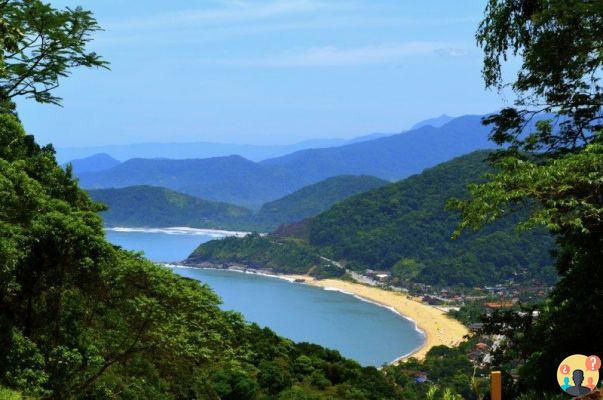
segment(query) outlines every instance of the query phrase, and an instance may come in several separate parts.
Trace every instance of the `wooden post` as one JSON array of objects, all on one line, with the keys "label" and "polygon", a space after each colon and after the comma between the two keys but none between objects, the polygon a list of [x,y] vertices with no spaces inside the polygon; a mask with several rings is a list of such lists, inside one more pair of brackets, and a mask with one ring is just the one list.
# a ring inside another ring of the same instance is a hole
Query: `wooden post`
[{"label": "wooden post", "polygon": [[490,386],[491,400],[502,400],[502,376],[500,371],[491,371]]}]

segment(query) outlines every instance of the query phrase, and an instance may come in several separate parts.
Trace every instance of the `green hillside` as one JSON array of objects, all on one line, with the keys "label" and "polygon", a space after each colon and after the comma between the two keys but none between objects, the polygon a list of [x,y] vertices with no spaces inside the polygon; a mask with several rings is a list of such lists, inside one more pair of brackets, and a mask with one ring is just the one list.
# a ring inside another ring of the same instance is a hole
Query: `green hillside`
[{"label": "green hillside", "polygon": [[[401,280],[439,285],[463,285],[494,284],[511,278],[521,282],[534,280],[551,282],[555,280],[549,251],[553,246],[553,239],[542,228],[519,233],[513,226],[522,213],[519,211],[497,221],[478,232],[465,234],[457,240],[452,240],[451,236],[458,222],[457,216],[444,208],[449,198],[466,196],[468,184],[482,179],[489,170],[484,161],[488,153],[484,151],[477,151],[442,164],[399,182],[355,196],[336,204],[329,210],[307,221],[283,227],[276,231],[272,238],[275,243],[290,235],[311,246],[318,253],[326,257],[343,262],[350,269],[363,270],[368,268],[389,270]],[[236,239],[221,244],[220,253],[227,254],[229,245],[241,255],[241,248]],[[256,258],[254,246],[248,242],[245,248],[249,259]],[[212,254],[205,250],[215,245],[211,243],[200,246],[196,253]]]},{"label": "green hillside", "polygon": [[185,226],[196,228],[237,229],[244,227],[244,222],[253,213],[245,208],[225,203],[209,201],[160,187],[146,186],[133,186],[119,189],[97,189],[88,191],[92,198],[108,206],[108,210],[101,213],[106,225],[113,226],[158,227]]},{"label": "green hillside", "polygon": [[270,270],[277,273],[296,274],[309,274],[318,278],[340,276],[345,272],[331,263],[321,258],[313,248],[294,239],[275,240],[275,238],[253,234],[242,238],[230,237],[220,240],[211,241],[205,245],[199,246],[189,257],[185,263],[192,265],[202,265],[213,267],[226,267],[236,265],[242,265],[248,268],[255,269]]},{"label": "green hillside", "polygon": [[[401,277],[431,284],[462,284],[469,285],[499,282],[504,279],[513,278],[520,280],[539,279],[551,282],[554,276],[549,251],[553,246],[553,240],[543,228],[519,233],[514,226],[522,212],[517,212],[492,224],[477,232],[465,234],[455,241],[450,238],[458,222],[458,216],[445,210],[446,201],[452,197],[464,197],[467,192],[467,185],[482,179],[489,169],[484,162],[488,152],[478,151],[449,161],[404,180],[341,202],[328,211],[319,215],[310,222],[306,238],[310,244],[319,248],[324,253],[337,260],[345,260],[351,268],[393,269]],[[398,264],[403,259],[414,260],[410,262]],[[406,271],[404,265],[415,264]]]},{"label": "green hillside", "polygon": [[98,207],[77,185],[76,181],[55,162],[52,147],[41,148],[26,134],[14,114],[0,113],[0,299],[0,397],[16,398],[79,399],[220,399],[228,400],[297,399],[403,399],[401,388],[375,368],[364,368],[355,362],[341,357],[338,352],[307,343],[294,343],[256,325],[245,322],[239,314],[220,310],[220,300],[208,286],[176,275],[167,269],[106,242]]},{"label": "green hillside", "polygon": [[246,208],[226,203],[206,200],[160,187],[142,185],[108,189],[92,189],[87,191],[93,199],[108,206],[108,210],[101,213],[106,225],[113,226],[157,227],[180,226],[220,229],[270,231],[279,226],[314,216],[327,209],[335,203],[353,195],[382,186],[387,182],[370,176],[338,176],[306,187],[273,202],[265,204],[257,214]]},{"label": "green hillside", "polygon": [[334,204],[353,195],[384,186],[387,182],[378,178],[364,175],[360,176],[343,175],[326,179],[318,183],[307,186],[289,195],[263,205],[258,213],[254,218],[257,224],[270,231],[282,224],[286,224],[302,220],[316,215],[328,209]]}]

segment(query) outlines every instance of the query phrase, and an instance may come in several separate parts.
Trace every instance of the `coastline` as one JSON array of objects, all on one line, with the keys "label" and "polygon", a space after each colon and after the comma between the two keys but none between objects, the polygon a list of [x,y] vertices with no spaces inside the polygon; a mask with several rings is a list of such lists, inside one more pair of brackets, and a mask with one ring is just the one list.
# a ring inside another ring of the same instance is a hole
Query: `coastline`
[{"label": "coastline", "polygon": [[235,237],[244,237],[252,232],[238,231],[233,231],[217,229],[182,227],[167,227],[163,228],[151,227],[134,227],[112,226],[108,227],[106,226],[103,228],[107,231],[118,232],[130,232],[153,233],[178,234],[179,235],[204,235],[219,238],[234,236]]},{"label": "coastline", "polygon": [[424,336],[424,341],[420,346],[408,353],[400,356],[390,362],[390,364],[396,364],[412,357],[419,359],[423,359],[428,351],[435,346],[441,345],[452,346],[457,345],[469,331],[464,325],[448,316],[442,311],[432,306],[422,303],[418,299],[410,297],[406,294],[336,279],[329,279],[319,280],[307,275],[278,274],[269,271],[240,268],[219,268],[206,266],[202,267],[178,264],[166,264],[167,267],[191,268],[229,270],[234,272],[254,274],[286,280],[293,283],[306,284],[328,290],[338,291],[385,308],[414,323],[415,329]]},{"label": "coastline", "polygon": [[338,290],[391,309],[414,323],[417,329],[423,333],[425,340],[421,346],[409,353],[401,356],[392,361],[391,364],[395,364],[412,357],[419,359],[423,359],[428,351],[435,346],[441,345],[452,346],[457,345],[469,331],[464,325],[448,316],[442,311],[432,306],[423,303],[405,294],[365,285],[334,279],[317,280],[308,276],[287,276],[296,279],[304,279],[305,283],[328,290]]}]

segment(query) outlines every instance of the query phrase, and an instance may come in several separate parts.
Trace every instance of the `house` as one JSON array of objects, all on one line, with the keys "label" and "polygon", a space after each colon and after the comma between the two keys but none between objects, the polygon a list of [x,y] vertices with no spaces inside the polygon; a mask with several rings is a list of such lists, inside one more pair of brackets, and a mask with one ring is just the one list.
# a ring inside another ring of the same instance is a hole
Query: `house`
[{"label": "house", "polygon": [[499,301],[497,302],[488,302],[484,304],[485,307],[491,310],[495,310],[504,308],[508,308],[512,307],[515,303],[514,301]]},{"label": "house", "polygon": [[474,332],[482,328],[483,327],[483,323],[473,323],[469,325],[469,329]]}]

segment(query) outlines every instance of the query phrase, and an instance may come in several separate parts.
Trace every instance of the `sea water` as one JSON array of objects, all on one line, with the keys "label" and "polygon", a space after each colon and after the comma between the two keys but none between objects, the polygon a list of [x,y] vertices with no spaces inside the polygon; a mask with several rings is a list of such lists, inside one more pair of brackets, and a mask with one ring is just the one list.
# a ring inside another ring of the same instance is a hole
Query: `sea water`
[{"label": "sea water", "polygon": [[[172,267],[175,273],[198,280],[209,285],[223,300],[223,309],[239,311],[247,320],[272,329],[281,335],[298,342],[310,342],[338,350],[342,355],[356,360],[363,365],[380,366],[414,350],[423,343],[425,337],[416,329],[415,324],[390,310],[337,291],[324,289],[268,276],[233,271]],[[143,251],[148,258],[160,262],[176,262],[184,259],[201,243],[223,236],[224,232],[188,230],[124,230],[107,232],[108,240],[127,249]]]}]

